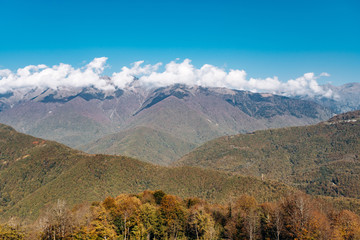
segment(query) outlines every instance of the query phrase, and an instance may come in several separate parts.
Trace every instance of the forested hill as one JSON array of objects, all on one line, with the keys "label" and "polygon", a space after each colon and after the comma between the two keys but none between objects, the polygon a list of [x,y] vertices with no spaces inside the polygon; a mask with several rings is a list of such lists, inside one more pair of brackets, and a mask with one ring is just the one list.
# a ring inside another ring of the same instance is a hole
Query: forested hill
[{"label": "forested hill", "polygon": [[[176,236],[182,239],[212,238],[214,236],[224,239],[248,238],[250,233],[255,238],[272,237],[276,234],[289,239],[296,237],[302,238],[325,239],[338,236],[342,239],[357,238],[360,234],[358,226],[360,219],[358,215],[360,203],[359,199],[320,197],[312,198],[287,185],[269,179],[265,173],[262,177],[244,176],[227,172],[189,166],[173,167],[162,167],[142,162],[135,159],[121,156],[91,155],[70,148],[58,143],[37,138],[19,133],[9,126],[0,125],[0,220],[17,219],[20,223],[27,219],[31,224],[24,230],[16,229],[10,225],[0,225],[0,238],[14,237],[32,239],[50,239],[73,238],[82,239],[90,237],[101,238],[131,237],[145,240],[149,236],[157,239]],[[320,126],[331,129],[335,126],[342,134],[348,125],[357,126],[357,115],[332,119]],[[353,168],[348,168],[346,173],[356,173],[357,155],[354,159],[337,160],[340,164],[353,163]],[[358,133],[353,129],[348,145],[352,142],[354,149],[358,149],[354,135]],[[309,136],[316,135],[321,139],[323,135],[308,126]],[[340,173],[338,186],[344,186],[353,180],[349,174],[348,182],[343,182]],[[243,136],[256,136],[269,130]],[[336,139],[332,134],[329,130],[326,136]],[[331,156],[337,156],[335,151],[329,151]],[[278,218],[282,225],[275,226]],[[349,156],[352,148],[346,148]],[[277,138],[285,138],[285,133]],[[249,231],[250,223],[254,227]],[[349,189],[356,185],[348,185]],[[286,131],[281,129],[272,131]]]},{"label": "forested hill", "polygon": [[176,165],[196,166],[252,176],[262,176],[267,179],[275,179],[304,190],[308,193],[335,196],[343,196],[360,198],[360,111],[355,111],[336,116],[325,122],[310,126],[275,129],[259,131],[249,134],[221,137],[206,143],[176,162]]},{"label": "forested hill", "polygon": [[70,205],[87,201],[99,201],[105,196],[114,196],[124,193],[136,193],[147,189],[152,190],[161,189],[170,194],[175,194],[181,197],[200,197],[215,202],[225,202],[231,197],[246,193],[252,195],[259,201],[275,199],[295,190],[273,181],[262,181],[258,178],[233,175],[211,170],[207,170],[191,167],[181,167],[171,168],[156,166],[123,156],[91,155],[75,150],[55,142],[44,140],[19,133],[7,125],[0,125],[0,218],[15,216],[34,219],[46,204],[53,203],[59,199],[64,200]]}]

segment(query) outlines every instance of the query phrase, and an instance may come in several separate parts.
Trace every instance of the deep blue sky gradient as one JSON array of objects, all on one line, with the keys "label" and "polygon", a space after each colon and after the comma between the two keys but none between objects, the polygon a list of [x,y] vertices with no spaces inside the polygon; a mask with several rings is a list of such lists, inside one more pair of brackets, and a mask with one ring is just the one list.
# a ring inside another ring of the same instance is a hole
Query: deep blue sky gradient
[{"label": "deep blue sky gradient", "polygon": [[52,65],[62,62],[80,66],[96,57],[107,56],[111,67],[108,71],[119,71],[122,66],[138,60],[144,60],[148,63],[167,62],[176,58],[190,58],[197,67],[207,63],[221,67],[243,69],[252,77],[271,77],[275,75],[284,81],[301,75],[306,72],[327,72],[331,74],[331,78],[323,78],[322,83],[329,81],[338,84],[349,82],[360,82],[360,1],[304,0],[203,1],[187,0],[145,1],[135,0],[131,1],[53,0],[42,1],[38,0],[0,0],[0,10],[1,35],[0,40],[0,68],[9,68],[13,70],[31,64],[43,64]]}]

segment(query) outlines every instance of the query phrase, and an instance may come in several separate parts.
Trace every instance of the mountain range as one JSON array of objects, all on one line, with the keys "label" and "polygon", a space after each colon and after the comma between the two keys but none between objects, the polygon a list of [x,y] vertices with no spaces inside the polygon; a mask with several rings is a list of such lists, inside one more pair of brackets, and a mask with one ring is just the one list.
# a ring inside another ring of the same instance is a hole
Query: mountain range
[{"label": "mountain range", "polygon": [[0,122],[11,125],[18,131],[46,139],[53,140],[90,153],[118,154],[132,156],[148,162],[164,165],[168,165],[201,144],[205,142],[220,136],[251,132],[263,129],[314,124],[327,119],[342,110],[356,109],[359,105],[358,97],[351,101],[351,96],[358,96],[359,84],[346,85],[340,88],[332,87],[337,99],[314,98],[310,99],[291,98],[267,93],[254,93],[247,91],[233,90],[222,88],[208,88],[196,86],[174,85],[166,87],[149,89],[137,86],[136,82],[125,89],[117,89],[113,91],[104,91],[93,88],[47,89],[17,90],[0,95]]}]

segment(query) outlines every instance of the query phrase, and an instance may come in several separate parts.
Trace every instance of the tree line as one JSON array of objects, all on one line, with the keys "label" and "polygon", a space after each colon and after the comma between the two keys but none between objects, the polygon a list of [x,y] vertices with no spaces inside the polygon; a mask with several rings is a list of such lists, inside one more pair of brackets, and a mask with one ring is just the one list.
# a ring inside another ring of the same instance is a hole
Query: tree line
[{"label": "tree line", "polygon": [[226,204],[212,204],[198,198],[192,198],[182,199],[176,196],[165,194],[162,190],[156,191],[145,191],[139,194],[123,194],[116,197],[107,197],[104,201],[78,205],[69,209],[64,201],[59,201],[45,211],[32,227],[22,230],[14,226],[6,225],[0,225],[0,239],[41,239],[45,240],[64,239],[121,239],[128,240],[137,239],[141,240],[166,239],[235,239],[327,239],[360,239],[360,217],[351,211],[334,209],[331,205],[302,193],[291,194],[275,202],[258,203],[253,196],[243,195]]}]

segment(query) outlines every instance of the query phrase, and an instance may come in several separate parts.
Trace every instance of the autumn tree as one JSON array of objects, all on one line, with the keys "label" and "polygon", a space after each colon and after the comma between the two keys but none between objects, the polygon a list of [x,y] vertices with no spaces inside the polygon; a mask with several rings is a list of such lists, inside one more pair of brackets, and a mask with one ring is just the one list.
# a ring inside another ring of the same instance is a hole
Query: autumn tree
[{"label": "autumn tree", "polygon": [[71,218],[71,214],[69,210],[66,205],[65,201],[58,200],[55,205],[48,209],[43,217],[40,219],[39,223],[42,230],[42,239],[50,239],[48,240],[57,239],[64,239],[72,233],[73,227]]},{"label": "autumn tree", "polygon": [[[148,240],[163,239],[171,240],[180,239],[204,240],[209,239],[277,239],[328,240],[353,240],[360,239],[360,217],[351,211],[345,210],[340,212],[322,201],[300,193],[292,194],[275,202],[266,202],[259,204],[254,197],[243,195],[238,198],[236,202],[232,202],[228,205],[212,204],[197,198],[190,198],[183,200],[175,196],[163,194],[159,190],[156,199],[153,191],[146,191],[137,195],[123,194],[115,198],[109,196],[102,202],[95,202],[91,204],[81,204],[73,207],[71,211],[67,208],[65,202],[59,201],[47,210],[39,221],[42,230],[41,239],[73,239],[95,240],[100,239]],[[17,221],[8,221],[8,225],[0,225],[0,239],[24,239],[25,234],[16,227]],[[39,239],[38,232],[25,230],[34,236],[27,234],[27,239]],[[160,204],[156,203],[161,198]]]},{"label": "autumn tree", "polygon": [[4,224],[6,225],[0,225],[0,239],[5,240],[20,240],[24,239],[24,233],[20,231],[20,230],[15,227]]},{"label": "autumn tree", "polygon": [[302,193],[297,193],[287,197],[281,204],[283,213],[284,229],[283,236],[288,238],[309,239],[327,239],[331,236],[330,221],[326,213],[321,210],[323,208],[320,202],[314,200],[309,196]]},{"label": "autumn tree", "polygon": [[93,218],[88,229],[84,229],[86,234],[87,239],[115,239],[116,235],[115,227],[112,223],[112,218],[109,212],[109,211],[104,204],[100,204],[93,206],[92,210]]},{"label": "autumn tree", "polygon": [[238,199],[233,207],[230,208],[231,213],[229,214],[231,219],[228,222],[226,227],[228,231],[229,237],[236,239],[240,239],[247,238],[251,240],[256,239],[259,230],[260,218],[258,204],[255,198],[247,195],[241,195]]},{"label": "autumn tree", "polygon": [[216,234],[215,227],[215,223],[212,217],[206,210],[204,206],[198,205],[194,205],[189,211],[187,223],[186,234],[190,239],[214,239]]},{"label": "autumn tree", "polygon": [[353,239],[360,239],[360,217],[357,215],[347,210],[343,210],[336,216],[334,226],[334,239],[344,239],[348,240]]},{"label": "autumn tree", "polygon": [[277,240],[280,240],[280,236],[284,226],[283,214],[284,216],[283,210],[281,207],[281,203],[282,202],[274,204],[274,205],[272,213],[272,221],[274,228]]},{"label": "autumn tree", "polygon": [[276,235],[275,218],[274,214],[275,210],[275,204],[266,202],[266,203],[261,204],[260,209],[260,228],[261,236],[265,239],[279,239]]},{"label": "autumn tree", "polygon": [[185,231],[186,215],[186,211],[180,200],[176,197],[171,195],[165,195],[161,201],[160,210],[160,222],[164,228],[164,237],[170,239],[176,239],[180,237],[184,236]]},{"label": "autumn tree", "polygon": [[284,225],[284,229],[283,236],[289,238],[301,238],[303,234],[307,231],[307,225],[311,217],[311,205],[308,197],[304,194],[298,193],[300,194],[296,194],[290,195],[282,202],[282,210],[284,213],[283,217]]},{"label": "autumn tree", "polygon": [[152,239],[155,235],[156,234],[156,230],[158,218],[157,211],[156,207],[148,203],[144,203],[146,204],[141,205],[139,211],[140,209],[140,215],[139,215],[142,226],[143,226],[144,232],[143,234],[146,238],[148,240]]},{"label": "autumn tree", "polygon": [[153,195],[155,199],[156,204],[160,205],[164,196],[166,195],[162,190],[158,190],[156,191],[155,191]]},{"label": "autumn tree", "polygon": [[[140,199],[143,204],[147,203],[155,205],[156,201],[160,202],[157,204],[160,204],[162,199],[162,196],[160,199],[156,200],[155,196],[154,196],[156,192],[160,192],[158,191],[155,192],[147,190],[143,192],[144,193],[139,194]],[[159,195],[156,196],[159,197]],[[165,196],[165,193],[164,194]]]},{"label": "autumn tree", "polygon": [[139,217],[141,202],[138,198],[134,196],[121,195],[116,198],[116,207],[111,213],[113,220],[113,222],[117,229],[118,234],[123,236],[125,240],[130,238],[130,234],[140,236],[141,234],[141,230],[139,227]]}]

